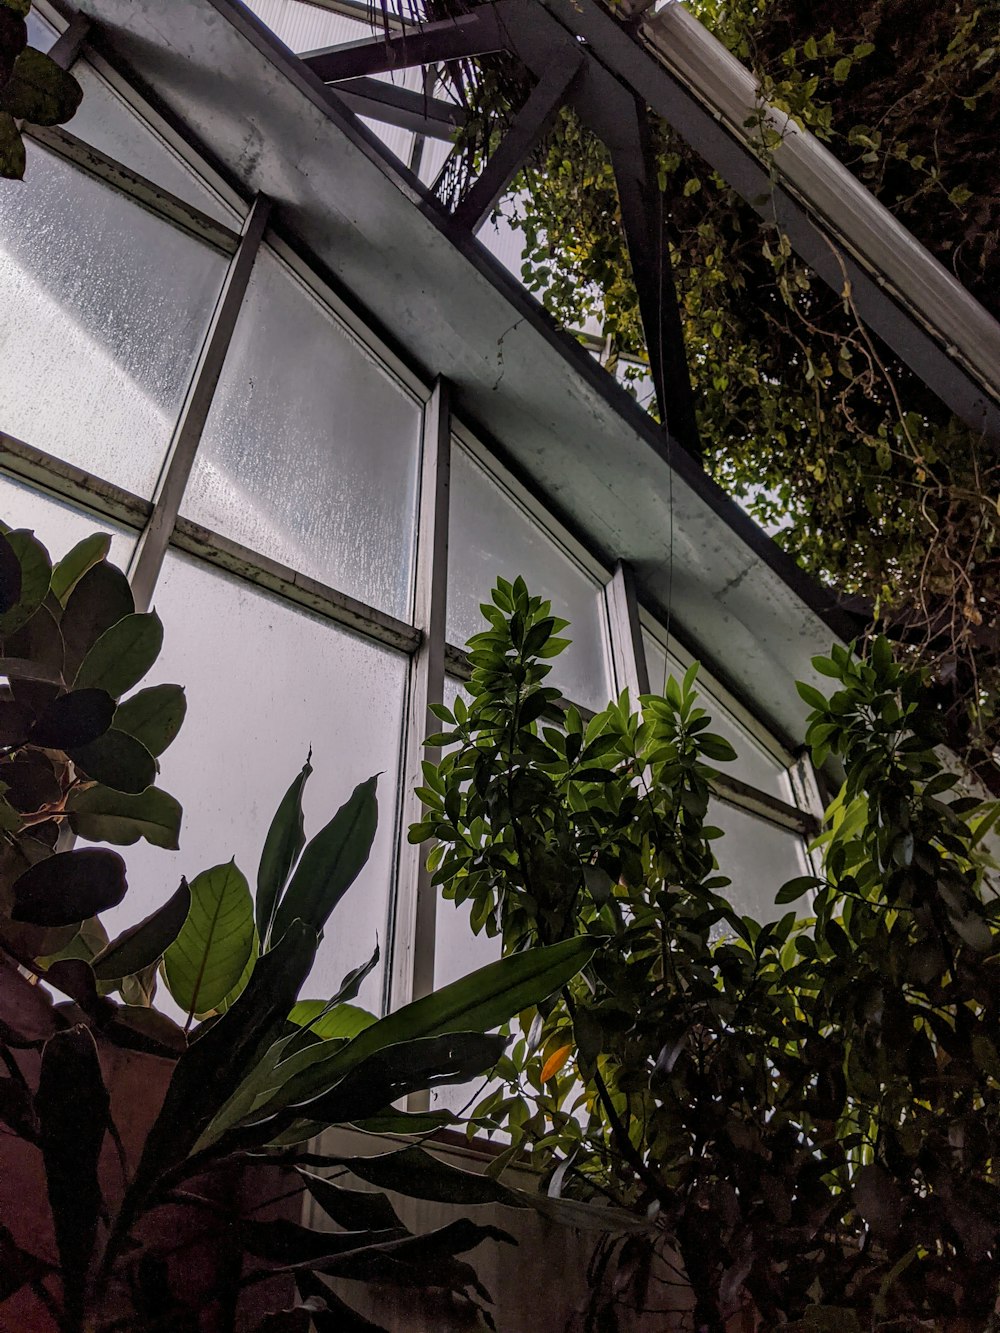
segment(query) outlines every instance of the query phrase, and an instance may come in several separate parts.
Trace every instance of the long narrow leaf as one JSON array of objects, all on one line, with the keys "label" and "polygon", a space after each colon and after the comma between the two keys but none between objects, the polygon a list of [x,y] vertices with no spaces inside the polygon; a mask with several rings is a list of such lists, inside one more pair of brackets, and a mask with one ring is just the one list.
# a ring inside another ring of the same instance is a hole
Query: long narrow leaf
[{"label": "long narrow leaf", "polygon": [[397,1229],[402,1233],[406,1230],[385,1194],[347,1188],[332,1181],[305,1171],[298,1172],[313,1199],[322,1211],[338,1226],[349,1231],[373,1231]]},{"label": "long narrow leaf", "polygon": [[377,774],[359,785],[330,822],[305,848],[290,882],[275,912],[271,933],[272,938],[279,939],[292,920],[301,919],[321,933],[330,914],[367,862],[377,827],[378,811],[376,795]]},{"label": "long narrow leaf", "polygon": [[89,1028],[79,1025],[51,1037],[44,1046],[35,1105],[49,1198],[61,1266],[66,1329],[82,1327],[84,1295],[102,1204],[97,1164],[109,1122],[110,1099],[103,1079],[96,1045]]},{"label": "long narrow leaf", "polygon": [[267,834],[258,869],[256,898],[256,918],[258,933],[265,949],[281,892],[305,844],[304,822],[302,808],[302,796],[305,784],[313,770],[308,758],[301,771],[291,784],[278,807]]}]

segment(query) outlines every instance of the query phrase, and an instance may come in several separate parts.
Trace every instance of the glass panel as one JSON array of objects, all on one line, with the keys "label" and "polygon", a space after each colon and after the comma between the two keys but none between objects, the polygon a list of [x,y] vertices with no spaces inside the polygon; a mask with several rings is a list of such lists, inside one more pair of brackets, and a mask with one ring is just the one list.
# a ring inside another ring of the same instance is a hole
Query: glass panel
[{"label": "glass panel", "polygon": [[78,542],[96,532],[107,532],[112,538],[108,559],[123,569],[131,556],[137,537],[133,531],[0,473],[0,516],[9,527],[30,529],[47,549],[53,562],[59,560]]},{"label": "glass panel", "polygon": [[257,261],[208,421],[183,509],[190,518],[391,614],[408,619],[421,421],[420,407],[394,383],[276,257],[265,251]]},{"label": "glass panel", "polygon": [[[736,761],[719,765],[721,771],[789,803],[794,803],[791,785],[785,768],[756,741],[753,737],[702,684],[700,688],[701,705],[712,718],[711,731],[732,743],[738,757]],[[684,669],[672,655],[668,658],[660,642],[644,632],[643,637],[651,691],[658,694],[664,692],[667,674],[672,674],[679,680],[683,678]]]},{"label": "glass panel", "polygon": [[226,269],[222,257],[80,172],[29,144],[26,181],[0,190],[0,306],[7,314],[0,328],[0,429],[147,498],[153,489]]},{"label": "glass panel", "polygon": [[26,17],[29,45],[39,50],[46,52],[51,48],[58,34],[49,22],[33,8]]},{"label": "glass panel", "polygon": [[[149,912],[175,889],[180,879],[233,857],[253,886],[266,831],[281,797],[312,747],[313,773],[306,787],[304,804],[307,835],[314,835],[332,816],[358,782],[379,771],[379,829],[370,860],[336,911],[303,996],[328,998],[348,970],[369,957],[378,938],[384,949],[393,848],[399,748],[407,666],[406,659],[187,557],[169,552],[153,602],[165,625],[164,649],[147,682],[176,681],[187,687],[188,715],[178,738],[163,756],[161,783],[184,807],[180,852],[166,852],[141,843],[124,851],[131,887],[122,905],[113,914],[115,931]],[[379,1009],[381,965],[366,981],[358,1003]]]},{"label": "glass panel", "polygon": [[466,451],[457,446],[452,451],[449,578],[448,583],[447,639],[462,647],[471,636],[486,627],[478,606],[488,599],[498,575],[511,580],[522,574],[531,592],[551,600],[554,613],[569,620],[571,645],[554,662],[550,679],[570,700],[596,710],[606,706],[611,693],[605,639],[603,591],[487,473]]},{"label": "glass panel", "polygon": [[81,106],[67,127],[76,136],[162,188],[226,225],[238,223],[238,217],[191,168],[94,69],[83,62],[77,62],[72,72],[85,92]]},{"label": "glass panel", "polygon": [[791,905],[775,905],[775,898],[782,885],[791,879],[810,872],[802,839],[792,831],[781,828],[722,802],[712,801],[709,812],[709,822],[724,831],[724,837],[714,842],[713,848],[722,873],[729,876],[733,883],[721,891],[741,914],[749,915],[762,922],[777,920],[793,909],[805,914],[808,900],[804,897]]}]

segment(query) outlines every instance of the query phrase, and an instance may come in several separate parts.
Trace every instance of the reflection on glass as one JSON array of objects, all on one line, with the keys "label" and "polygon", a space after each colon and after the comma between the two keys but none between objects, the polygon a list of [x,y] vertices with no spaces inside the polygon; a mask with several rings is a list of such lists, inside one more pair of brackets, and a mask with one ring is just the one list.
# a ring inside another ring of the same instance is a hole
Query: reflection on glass
[{"label": "reflection on glass", "polygon": [[779,890],[787,881],[810,872],[802,839],[791,831],[776,826],[720,801],[712,801],[707,822],[723,830],[724,836],[712,844],[721,872],[731,879],[731,886],[720,891],[742,915],[749,915],[762,922],[777,920],[793,909],[806,915],[808,901],[804,898],[787,905],[776,905],[775,899]]},{"label": "reflection on glass", "polygon": [[180,736],[164,754],[160,784],[181,801],[184,811],[179,852],[168,852],[141,843],[124,850],[131,891],[107,923],[112,931],[142,917],[174,891],[182,874],[189,877],[232,856],[253,885],[261,850],[274,809],[311,749],[313,770],[304,798],[306,834],[316,834],[361,781],[379,772],[379,831],[367,866],[331,918],[305,997],[328,998],[348,970],[369,958],[377,939],[383,947],[383,963],[365,982],[359,1004],[378,1010],[383,967],[406,659],[183,556],[169,554],[153,602],[165,625],[163,653],[144,685],[166,680],[184,684],[189,708]]},{"label": "reflection on glass", "polygon": [[420,407],[394,383],[306,288],[268,251],[258,258],[206,427],[183,509],[188,517],[354,597],[404,619],[409,615],[421,415]]},{"label": "reflection on glass", "polygon": [[611,692],[606,651],[603,591],[485,471],[466,451],[456,445],[452,452],[447,633],[449,642],[462,647],[470,636],[486,627],[479,609],[500,576],[510,580],[523,575],[531,593],[551,600],[554,614],[571,621],[566,634],[573,642],[554,662],[550,679],[570,700],[596,710],[606,706]]},{"label": "reflection on glass", "polygon": [[54,564],[80,541],[96,532],[107,532],[112,538],[108,558],[110,562],[124,569],[136,543],[136,533],[101,516],[93,515],[74,505],[49,495],[4,474],[0,474],[0,517],[9,528],[29,528],[46,548]]},{"label": "reflection on glass", "polygon": [[[700,705],[712,719],[711,732],[729,741],[736,751],[737,760],[727,763],[719,763],[722,772],[792,804],[791,785],[785,768],[759,744],[749,732],[708,691],[699,674]],[[681,681],[686,670],[675,658],[667,656],[662,645],[644,631],[643,638],[651,691],[656,694],[663,694],[668,674]]]},{"label": "reflection on glass", "polygon": [[0,374],[0,429],[143,497],[152,493],[224,275],[223,257],[30,143],[26,179],[0,190]]},{"label": "reflection on glass", "polygon": [[133,109],[85,62],[80,61],[74,66],[73,73],[83,89],[83,102],[68,127],[76,136],[162,188],[224,224],[232,226],[235,220],[233,211],[202,181],[185,161],[143,121]]}]

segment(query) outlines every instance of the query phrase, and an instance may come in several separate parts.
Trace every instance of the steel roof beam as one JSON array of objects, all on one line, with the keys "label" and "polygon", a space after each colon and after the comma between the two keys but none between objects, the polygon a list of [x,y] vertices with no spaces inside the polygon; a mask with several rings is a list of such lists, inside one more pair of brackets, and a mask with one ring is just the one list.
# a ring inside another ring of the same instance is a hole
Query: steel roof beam
[{"label": "steel roof beam", "polygon": [[507,4],[502,1],[456,19],[430,23],[388,37],[383,36],[315,50],[301,55],[302,62],[326,83],[381,73],[429,63],[437,63],[491,53],[504,49],[506,45],[505,24]]},{"label": "steel roof beam", "polygon": [[355,113],[429,137],[449,141],[453,139],[455,130],[465,123],[466,114],[460,106],[415,90],[405,88],[370,77],[364,76],[337,83],[334,89],[337,96]]}]

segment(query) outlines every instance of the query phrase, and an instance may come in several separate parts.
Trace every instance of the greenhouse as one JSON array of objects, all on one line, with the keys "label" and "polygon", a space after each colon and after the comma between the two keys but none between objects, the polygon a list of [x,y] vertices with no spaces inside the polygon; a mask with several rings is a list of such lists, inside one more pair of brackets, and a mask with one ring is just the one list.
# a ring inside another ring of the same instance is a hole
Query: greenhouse
[{"label": "greenhouse", "polygon": [[[440,703],[461,722],[468,682],[486,679],[472,637],[489,627],[480,606],[519,579],[569,627],[548,679],[554,737],[601,714],[610,700],[662,694],[697,661],[699,702],[737,757],[709,779],[707,816],[729,904],[766,927],[808,906],[824,875],[814,843],[845,770],[836,758],[815,764],[815,705],[795,684],[831,691],[814,661],[864,636],[870,617],[859,602],[807,572],[708,471],[698,425],[699,377],[717,374],[686,354],[649,124],[662,117],[729,191],[778,228],[793,254],[988,451],[1000,441],[1000,323],[813,135],[770,103],[751,73],[680,5],[519,0],[399,12],[347,0],[36,0],[27,16],[28,41],[80,84],[82,102],[63,124],[15,117],[27,150],[23,181],[0,182],[0,514],[8,530],[30,530],[56,562],[91,533],[108,535],[107,560],[126,572],[137,617],[155,610],[164,641],[144,686],[183,684],[187,714],[155,777],[184,806],[178,842],[145,836],[124,849],[129,895],[102,912],[104,943],[146,919],[205,868],[234,859],[248,877],[268,851],[272,815],[294,774],[309,836],[377,773],[377,822],[367,859],[320,940],[302,993],[329,998],[358,964],[374,958],[351,994],[370,1015],[387,1016],[500,959],[506,936],[443,898],[410,827],[426,818],[418,790],[459,733],[426,746]],[[647,353],[610,357],[600,322],[562,328],[521,277],[524,237],[514,224],[523,165],[566,106],[605,147],[613,171]],[[447,71],[499,52],[531,92],[471,176],[456,174],[456,139],[474,122]],[[565,1327],[580,1284],[568,1283],[550,1323],[533,1321],[522,1290],[545,1281],[544,1264],[489,1258],[500,1329]],[[384,1100],[417,1115],[463,1111],[478,1084],[470,1074],[420,1092],[400,1082]],[[67,1303],[60,1323],[3,1323],[6,1328],[252,1328],[246,1313],[225,1322],[82,1322]],[[391,1328],[473,1328],[466,1306],[429,1303],[409,1322],[402,1302]],[[717,1328],[697,1291],[693,1310],[624,1328]],[[727,1289],[745,1329],[771,1327],[735,1296],[751,1264],[730,1257]],[[585,1270],[593,1247],[575,1240],[529,1239]],[[189,1012],[220,1032],[240,991]],[[459,1149],[452,1130],[450,1160],[482,1164],[511,1140]],[[995,1274],[996,1236],[970,1244],[981,1274]],[[417,1219],[420,1227],[449,1221],[444,1194]],[[778,137],[769,161],[754,138],[754,117]],[[268,959],[260,912],[251,958]],[[892,1327],[983,1328],[985,1323],[910,1323]],[[950,915],[961,935],[974,909],[961,905]],[[10,679],[24,656],[6,646]],[[501,1205],[490,1221],[515,1231]],[[543,1048],[553,1069],[557,1031]]]}]

